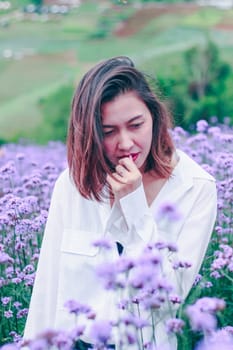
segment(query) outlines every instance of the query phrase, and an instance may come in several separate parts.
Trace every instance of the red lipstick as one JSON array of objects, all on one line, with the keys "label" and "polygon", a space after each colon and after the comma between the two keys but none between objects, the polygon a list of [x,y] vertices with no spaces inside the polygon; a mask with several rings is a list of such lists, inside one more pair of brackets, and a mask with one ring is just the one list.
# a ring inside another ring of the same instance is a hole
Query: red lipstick
[{"label": "red lipstick", "polygon": [[130,155],[131,156],[133,161],[135,162],[137,159],[139,155],[139,153],[135,153]]}]

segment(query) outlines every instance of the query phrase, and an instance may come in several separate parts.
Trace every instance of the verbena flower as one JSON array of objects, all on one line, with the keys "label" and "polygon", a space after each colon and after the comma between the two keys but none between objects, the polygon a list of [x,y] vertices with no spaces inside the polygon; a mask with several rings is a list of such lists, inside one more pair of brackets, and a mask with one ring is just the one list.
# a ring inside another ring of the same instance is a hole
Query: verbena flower
[{"label": "verbena flower", "polygon": [[214,332],[208,337],[201,341],[199,345],[197,346],[196,350],[232,350],[233,348],[233,337],[230,331],[227,330],[227,328],[223,328]]},{"label": "verbena flower", "polygon": [[2,297],[1,300],[3,306],[4,304],[4,306],[9,304],[12,299],[12,297]]},{"label": "verbena flower", "polygon": [[157,213],[156,214],[156,219],[159,220],[165,220],[169,222],[174,222],[180,220],[182,216],[178,209],[173,203],[169,202],[165,203],[163,203],[159,208]]},{"label": "verbena flower", "polygon": [[205,297],[197,300],[194,304],[187,307],[186,312],[188,316],[193,330],[198,331],[208,332],[212,331],[216,329],[217,324],[216,315],[215,317],[216,312],[224,309],[225,308],[225,304],[224,300],[217,298],[213,298]]},{"label": "verbena flower", "polygon": [[[0,267],[1,271],[0,282],[1,294],[0,311],[3,317],[0,327],[0,333],[5,334],[4,342],[19,341],[25,323],[31,291],[33,285],[40,247],[54,183],[59,174],[66,166],[66,152],[64,144],[51,142],[46,146],[4,144],[4,154],[0,159]],[[233,223],[232,209],[233,187],[233,130],[225,125],[218,125],[215,115],[210,121],[211,125],[201,119],[197,124],[197,134],[190,134],[180,127],[176,127],[172,132],[176,145],[187,153],[217,179],[218,201],[218,215],[207,258],[194,284],[194,295],[202,295],[212,293],[217,299],[211,301],[203,298],[191,305],[189,317],[193,329],[205,333],[205,341],[199,345],[205,347],[201,350],[232,349],[230,327],[226,336],[222,329],[218,335],[216,313],[223,313],[222,321],[231,324],[231,304],[227,302],[232,292],[233,253],[232,245]],[[131,328],[127,328],[127,321],[130,327],[136,327],[135,318],[137,309],[146,313],[160,309],[168,301],[176,307],[180,305],[184,308],[185,304],[161,275],[160,267],[163,254],[175,254],[178,250],[175,242],[160,241],[151,243],[136,260],[123,255],[113,264],[100,267],[98,272],[107,288],[124,292],[128,289],[129,293],[124,294],[118,305],[120,313],[126,313],[124,339],[126,346],[135,345],[135,333]],[[69,346],[70,342],[84,333],[85,325],[78,325],[72,336],[50,331],[41,335],[32,346],[36,348]],[[162,205],[155,220],[164,220],[164,228],[176,222],[179,218],[180,214],[171,202],[167,202]],[[73,313],[84,312],[88,322],[94,323],[97,315],[86,306],[79,307],[76,302],[69,304]],[[189,261],[177,261],[173,259],[177,273],[182,273],[182,268],[189,268]],[[163,346],[158,348],[153,342],[144,345],[145,349],[158,350],[165,350]],[[100,240],[96,245],[108,249],[108,243]],[[8,344],[8,350],[15,350],[19,346]],[[227,306],[217,298],[225,296]],[[170,321],[169,327],[176,329],[176,323]],[[132,319],[127,315],[133,311]],[[141,325],[145,324],[142,317]],[[188,338],[184,331],[184,337]]]},{"label": "verbena flower", "polygon": [[101,238],[103,239],[96,240],[93,242],[93,246],[103,248],[108,250],[112,248],[112,243],[110,242],[111,241],[105,238]]},{"label": "verbena flower", "polygon": [[206,132],[208,128],[208,126],[209,126],[207,121],[205,120],[199,120],[196,125],[197,131],[200,132]]},{"label": "verbena flower", "polygon": [[77,301],[72,299],[65,302],[64,306],[67,308],[69,313],[72,313],[76,315],[82,314],[86,314],[90,313],[91,309],[88,305],[83,304]]},{"label": "verbena flower", "polygon": [[92,324],[92,325],[90,329],[90,337],[92,341],[96,346],[105,345],[110,341],[112,332],[112,324],[107,320],[99,320]]},{"label": "verbena flower", "polygon": [[166,321],[166,328],[167,332],[172,333],[182,333],[184,325],[185,325],[184,321],[180,319],[176,318],[172,318]]}]

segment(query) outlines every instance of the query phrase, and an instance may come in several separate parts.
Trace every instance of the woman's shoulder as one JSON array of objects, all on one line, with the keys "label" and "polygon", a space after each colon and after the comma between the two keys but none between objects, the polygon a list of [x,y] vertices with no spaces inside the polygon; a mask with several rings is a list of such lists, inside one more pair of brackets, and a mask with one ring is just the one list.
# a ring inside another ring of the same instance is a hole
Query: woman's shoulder
[{"label": "woman's shoulder", "polygon": [[64,194],[68,194],[72,192],[77,192],[78,195],[78,192],[71,177],[70,172],[68,168],[67,168],[63,170],[58,177],[55,183],[54,190],[57,192],[59,192]]},{"label": "woman's shoulder", "polygon": [[65,168],[59,175],[56,181],[56,183],[60,184],[60,183],[69,182],[70,180],[70,173],[68,168]]},{"label": "woman's shoulder", "polygon": [[178,148],[177,152],[179,159],[179,163],[180,171],[186,176],[190,177],[194,179],[201,179],[215,182],[215,178],[207,171],[204,169],[204,165],[199,164],[194,160],[186,153]]}]

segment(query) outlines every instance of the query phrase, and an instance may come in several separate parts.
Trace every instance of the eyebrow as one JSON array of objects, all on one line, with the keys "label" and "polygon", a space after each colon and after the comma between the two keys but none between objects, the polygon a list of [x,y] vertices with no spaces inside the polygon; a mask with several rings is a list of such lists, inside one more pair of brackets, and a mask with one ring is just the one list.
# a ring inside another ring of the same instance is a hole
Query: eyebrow
[{"label": "eyebrow", "polygon": [[[127,124],[129,124],[135,121],[136,120],[141,118],[142,117],[144,116],[141,114],[139,115],[138,115],[134,117],[132,117],[129,121],[128,119]],[[105,128],[112,128],[116,126],[114,125],[113,125],[103,124],[102,127]]]}]

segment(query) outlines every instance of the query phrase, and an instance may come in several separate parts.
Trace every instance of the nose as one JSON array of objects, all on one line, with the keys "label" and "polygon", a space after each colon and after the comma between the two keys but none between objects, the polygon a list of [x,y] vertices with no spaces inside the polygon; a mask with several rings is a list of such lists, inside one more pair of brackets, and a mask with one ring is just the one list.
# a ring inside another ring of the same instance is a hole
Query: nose
[{"label": "nose", "polygon": [[119,133],[118,145],[118,149],[122,151],[126,151],[130,150],[134,143],[132,137],[129,132],[125,131],[121,131],[123,132]]}]

